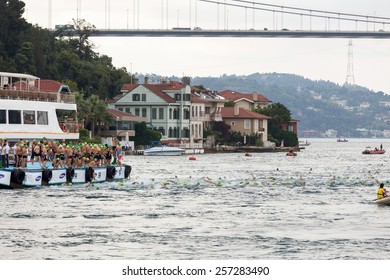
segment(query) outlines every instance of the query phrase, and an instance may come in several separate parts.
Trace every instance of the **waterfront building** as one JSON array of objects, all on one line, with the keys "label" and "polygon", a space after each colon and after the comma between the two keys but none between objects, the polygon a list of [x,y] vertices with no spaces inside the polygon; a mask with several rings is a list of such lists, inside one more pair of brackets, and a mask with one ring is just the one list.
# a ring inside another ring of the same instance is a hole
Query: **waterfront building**
[{"label": "waterfront building", "polygon": [[242,93],[234,91],[229,90],[226,90],[219,92],[218,95],[223,97],[228,100],[230,100],[234,102],[235,106],[249,110],[253,110],[255,109],[267,107],[268,105],[272,103],[272,101],[267,99],[266,97],[261,94],[257,93]]},{"label": "waterfront building", "polygon": [[268,141],[268,120],[271,119],[270,117],[236,106],[234,107],[226,107],[222,109],[222,115],[223,121],[227,124],[231,126],[231,130],[234,131],[239,132],[243,135],[251,136],[254,135],[258,136],[263,142],[265,147],[272,146],[272,143]]},{"label": "waterfront building", "polygon": [[144,84],[124,84],[121,90],[122,94],[116,97],[110,105],[110,109],[116,109],[120,111],[140,117],[145,118],[151,127],[161,132],[162,137],[161,140],[165,143],[181,143],[189,142],[190,138],[190,119],[191,91],[190,86],[174,81],[163,81],[158,84],[149,84],[147,77]]}]

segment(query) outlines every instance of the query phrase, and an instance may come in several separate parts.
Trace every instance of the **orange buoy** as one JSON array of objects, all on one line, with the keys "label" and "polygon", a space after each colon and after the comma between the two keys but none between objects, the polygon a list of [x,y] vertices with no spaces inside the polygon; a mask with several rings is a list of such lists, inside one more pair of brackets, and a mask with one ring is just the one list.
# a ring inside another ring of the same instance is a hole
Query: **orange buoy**
[{"label": "orange buoy", "polygon": [[188,160],[196,160],[196,158],[192,156],[188,158],[190,159]]}]

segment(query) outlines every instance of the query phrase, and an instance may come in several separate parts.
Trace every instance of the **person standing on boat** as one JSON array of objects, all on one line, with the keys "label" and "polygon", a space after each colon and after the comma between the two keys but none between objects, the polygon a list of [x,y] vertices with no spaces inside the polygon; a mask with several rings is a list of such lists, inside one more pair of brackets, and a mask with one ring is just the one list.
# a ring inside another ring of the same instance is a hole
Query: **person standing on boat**
[{"label": "person standing on boat", "polygon": [[377,191],[377,199],[381,199],[385,197],[387,197],[386,190],[384,187],[384,184],[382,183],[380,183],[380,185]]},{"label": "person standing on boat", "polygon": [[5,157],[3,153],[3,140],[0,140],[0,167],[5,167]]},{"label": "person standing on boat", "polygon": [[383,148],[382,144],[380,144],[380,150],[384,149]]},{"label": "person standing on boat", "polygon": [[10,147],[8,143],[7,139],[5,139],[3,145],[3,154],[5,158],[5,167],[8,168],[9,166],[9,157]]}]

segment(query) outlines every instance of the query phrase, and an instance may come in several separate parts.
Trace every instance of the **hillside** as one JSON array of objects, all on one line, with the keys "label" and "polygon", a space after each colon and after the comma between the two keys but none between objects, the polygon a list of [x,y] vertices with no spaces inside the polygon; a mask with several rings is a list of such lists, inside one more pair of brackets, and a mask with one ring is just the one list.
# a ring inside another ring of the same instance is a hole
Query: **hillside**
[{"label": "hillside", "polygon": [[389,108],[385,106],[384,102],[390,103],[390,96],[380,92],[374,92],[359,86],[341,86],[329,81],[315,81],[291,74],[269,73],[264,74],[257,73],[247,76],[225,75],[218,77],[198,77],[192,78],[191,85],[202,85],[207,88],[219,91],[229,89],[244,93],[259,92],[274,102],[279,102],[287,106],[292,113],[292,117],[300,121],[299,126],[299,131],[312,130],[323,132],[330,129],[337,130],[337,137],[369,137],[373,136],[382,137],[385,130],[389,130],[390,114]]}]

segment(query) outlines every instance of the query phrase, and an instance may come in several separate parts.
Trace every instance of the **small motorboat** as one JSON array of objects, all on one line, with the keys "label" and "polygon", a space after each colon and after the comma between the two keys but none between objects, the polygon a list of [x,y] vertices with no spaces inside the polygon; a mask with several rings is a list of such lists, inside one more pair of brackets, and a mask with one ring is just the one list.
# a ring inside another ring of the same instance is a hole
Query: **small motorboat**
[{"label": "small motorboat", "polygon": [[362,154],[384,154],[385,152],[385,150],[383,149],[378,149],[376,148],[372,150],[370,147],[366,147],[366,148],[363,152],[362,150]]},{"label": "small motorboat", "polygon": [[348,142],[348,140],[344,138],[345,139],[341,139],[339,138],[338,137],[337,142]]},{"label": "small motorboat", "polygon": [[291,151],[287,153],[286,156],[297,156],[297,153]]},{"label": "small motorboat", "polygon": [[300,147],[303,147],[308,146],[312,143],[308,142],[308,140],[302,141],[304,140],[300,140],[298,143]]},{"label": "small motorboat", "polygon": [[161,144],[159,144],[155,146],[145,150],[144,153],[145,156],[174,156],[183,155],[185,151],[183,149],[175,147],[165,146]]},{"label": "small motorboat", "polygon": [[375,202],[380,205],[390,205],[390,197],[385,197],[381,199],[377,199]]}]

